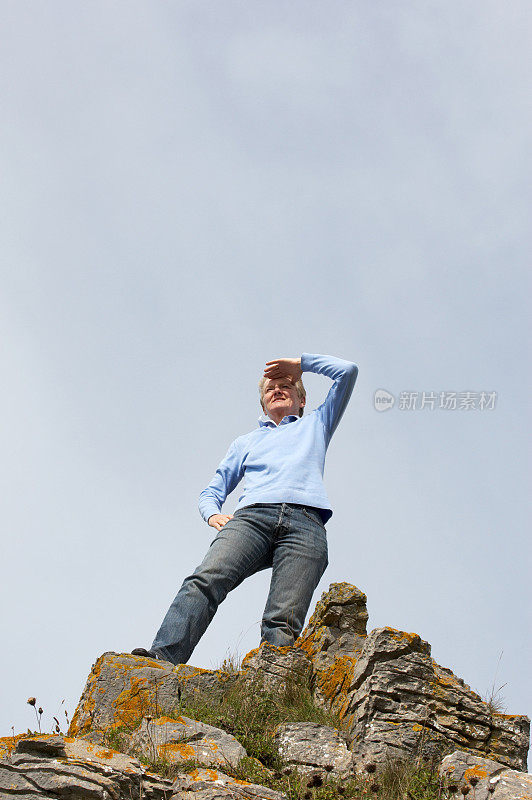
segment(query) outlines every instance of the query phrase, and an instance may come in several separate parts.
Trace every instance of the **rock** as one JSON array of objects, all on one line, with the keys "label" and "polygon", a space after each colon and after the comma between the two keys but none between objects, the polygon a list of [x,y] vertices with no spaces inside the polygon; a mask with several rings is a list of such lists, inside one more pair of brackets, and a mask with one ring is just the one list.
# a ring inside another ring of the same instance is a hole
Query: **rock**
[{"label": "rock", "polygon": [[347,718],[352,739],[351,746],[359,771],[369,762],[383,764],[391,758],[406,759],[414,753],[429,758],[439,754],[433,734],[433,728],[428,723],[428,716],[431,712],[429,701],[431,694],[430,684],[433,677],[433,671],[430,656],[430,645],[415,634],[410,634],[389,628],[381,628],[373,631],[368,637],[354,669],[348,693]]},{"label": "rock", "polygon": [[127,654],[105,653],[95,663],[90,674],[69,728],[68,735],[77,737],[84,736],[98,740],[98,734],[124,725],[133,730],[139,725],[142,718],[148,716],[157,717],[174,711],[182,698],[186,700],[207,697],[211,701],[219,699],[234,681],[235,677],[221,671],[209,671],[185,665],[174,666],[170,663]]},{"label": "rock", "polygon": [[36,736],[29,738],[21,739],[16,747],[16,753],[27,753],[38,756],[41,755],[53,758],[57,756],[65,756],[65,741],[63,736],[59,735],[45,735],[43,736]]},{"label": "rock", "polygon": [[334,728],[309,722],[299,722],[283,724],[276,731],[275,738],[280,756],[289,764],[305,774],[313,774],[318,772],[324,777],[328,774],[341,777],[347,777],[353,773],[353,760],[352,753],[348,750],[345,738]]},{"label": "rock", "polygon": [[407,758],[416,753],[428,758],[437,758],[459,747],[479,756],[496,757],[508,766],[521,768],[526,765],[526,750],[528,743],[529,720],[525,717],[513,718],[514,732],[498,739],[492,735],[499,722],[479,696],[449,670],[441,667],[430,657],[430,645],[417,635],[381,627],[369,635],[353,671],[347,713],[355,758],[361,768],[366,761],[381,763],[390,758]]},{"label": "rock", "polygon": [[[416,634],[383,627],[366,634],[367,614],[365,594],[348,583],[337,583],[322,596],[307,627],[293,647],[276,648],[266,643],[246,656],[238,675],[157,661],[127,654],[104,653],[93,667],[69,729],[69,737],[25,734],[0,739],[0,796],[44,797],[157,798],[169,785],[148,774],[136,759],[106,748],[104,743],[112,741],[121,749],[131,746],[148,757],[177,761],[192,758],[216,765],[237,764],[246,752],[232,736],[213,727],[178,716],[182,700],[215,703],[223,720],[224,698],[234,688],[253,704],[260,686],[278,693],[297,686],[312,691],[317,704],[334,710],[342,719],[348,744],[337,730],[309,723],[291,723],[280,727],[276,733],[279,750],[290,763],[320,779],[330,773],[344,775],[374,763],[377,769],[393,759],[436,758],[462,750],[462,758],[476,758],[496,766],[488,773],[491,787],[500,794],[512,778],[527,786],[528,776],[512,770],[525,770],[531,721],[525,716],[495,714],[466,683],[431,658],[431,646]],[[192,791],[185,778],[173,787],[175,798],[275,797],[259,785],[238,782],[229,786],[225,777],[208,782],[203,771]],[[283,701],[297,698],[297,692],[287,694]],[[265,775],[253,780],[270,781]]]},{"label": "rock", "polygon": [[45,798],[64,797],[90,799],[125,800],[132,797],[153,800],[167,800],[173,782],[162,780],[145,770],[137,760],[123,754],[96,746],[88,742],[55,736],[43,736],[24,739],[17,743],[14,755],[0,762],[0,798],[22,797],[26,800],[41,800]]},{"label": "rock", "polygon": [[443,759],[439,770],[441,778],[445,779],[446,785],[456,787],[456,794],[460,797],[460,789],[468,785],[475,800],[532,800],[532,775],[509,769],[503,764],[496,761],[475,756],[467,752],[457,751]]},{"label": "rock", "polygon": [[530,722],[527,716],[492,714],[487,704],[450,670],[440,666],[430,656],[430,645],[417,635],[388,628],[379,628],[366,635],[366,596],[353,585],[341,583],[332,585],[317,605],[308,625],[295,644],[311,658],[313,691],[317,702],[335,711],[344,721],[350,736],[350,745],[360,769],[369,761],[381,764],[391,758],[406,758],[420,754],[430,758],[442,756],[459,748],[481,757],[493,758],[512,768],[525,769],[529,738]]},{"label": "rock", "polygon": [[286,795],[263,786],[232,778],[220,771],[207,769],[197,769],[185,776],[181,776],[174,782],[172,800],[282,800],[286,800]]},{"label": "rock", "polygon": [[81,740],[67,737],[45,735],[26,738],[17,743],[15,752],[11,757],[0,762],[0,798],[21,797],[25,800],[42,800],[63,797],[73,800],[129,800],[133,797],[143,800],[255,800],[287,800],[285,795],[262,786],[234,779],[217,770],[203,769],[180,775],[174,781],[161,779],[143,768],[136,758]]},{"label": "rock", "polygon": [[523,771],[527,769],[527,757],[530,741],[530,720],[527,716],[506,714],[490,713],[488,708],[491,718],[489,744],[488,750],[479,755],[488,755],[504,763],[509,767]]},{"label": "rock", "polygon": [[342,717],[346,714],[347,694],[352,678],[354,667],[359,657],[366,639],[366,627],[368,618],[366,595],[354,586],[344,582],[331,584],[328,591],[323,594],[306,628],[296,642],[296,646],[302,649],[309,657],[312,663],[313,686],[315,698],[319,705],[329,707]]},{"label": "rock", "polygon": [[44,734],[40,735],[27,733],[18,734],[14,736],[4,737],[0,738],[0,759],[4,759],[10,756],[15,750],[19,742],[23,740],[33,739],[37,738],[41,739],[52,738],[56,734]]},{"label": "rock", "polygon": [[182,716],[177,719],[162,717],[152,721],[144,719],[139,729],[132,734],[130,741],[130,751],[152,761],[162,759],[172,763],[179,763],[189,760],[195,760],[207,766],[226,766],[237,767],[240,761],[247,753],[241,744],[230,734],[218,728]]},{"label": "rock", "polygon": [[272,691],[283,691],[290,685],[301,686],[308,689],[311,675],[311,663],[304,651],[292,646],[276,647],[264,642],[257,648],[248,653],[242,662],[241,669],[241,679],[254,681],[258,679],[265,689]]}]

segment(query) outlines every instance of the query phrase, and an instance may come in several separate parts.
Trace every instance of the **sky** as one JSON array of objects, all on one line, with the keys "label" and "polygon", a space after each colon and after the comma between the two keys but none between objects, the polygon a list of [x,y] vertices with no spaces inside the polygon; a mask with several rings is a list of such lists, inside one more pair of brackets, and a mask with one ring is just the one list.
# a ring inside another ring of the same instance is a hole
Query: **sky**
[{"label": "sky", "polygon": [[[417,633],[431,644],[433,657],[482,695],[500,687],[507,713],[531,714],[530,669],[530,375],[530,234],[530,4],[518,1],[413,2],[275,2],[107,2],[2,0],[1,89],[2,248],[0,310],[2,535],[0,736],[36,727],[28,696],[43,707],[43,731],[75,708],[91,666],[102,653],[149,646],[183,579],[200,563],[215,533],[200,517],[196,502],[234,438],[255,428],[260,411],[257,384],[267,360],[310,353],[329,354],[355,362],[360,370],[353,396],[328,450],[324,482],[335,514],[327,525],[330,562],[310,609],[333,581],[349,581],[367,593],[370,629],[386,625]],[[189,662],[210,669],[257,646],[270,573],[262,571],[228,596]],[[331,384],[328,378],[306,373],[307,413],[321,404]],[[392,394],[396,402],[384,412],[375,408],[378,389]],[[240,496],[237,488],[223,507],[230,514]],[[438,405],[454,391],[457,408]],[[480,408],[481,392],[492,401]]]}]

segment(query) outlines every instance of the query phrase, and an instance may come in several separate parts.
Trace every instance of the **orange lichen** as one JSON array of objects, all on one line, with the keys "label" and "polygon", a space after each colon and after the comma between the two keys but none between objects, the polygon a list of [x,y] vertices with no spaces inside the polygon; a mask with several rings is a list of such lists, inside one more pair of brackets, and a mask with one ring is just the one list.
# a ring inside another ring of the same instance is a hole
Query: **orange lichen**
[{"label": "orange lichen", "polygon": [[131,725],[138,721],[139,718],[145,715],[154,709],[156,705],[156,686],[151,682],[138,676],[132,675],[129,688],[124,689],[117,697],[114,704],[116,716],[112,726],[115,727],[122,724]]},{"label": "orange lichen", "polygon": [[301,649],[311,658],[322,649],[322,640],[326,631],[325,627],[321,626],[305,636],[300,637],[296,642],[295,646]]},{"label": "orange lichen", "polygon": [[106,759],[110,759],[114,757],[116,755],[116,751],[111,750],[107,749],[97,749],[95,750],[94,751],[94,755],[98,758]]},{"label": "orange lichen", "polygon": [[193,747],[185,743],[174,742],[171,742],[161,745],[157,748],[159,755],[167,757],[173,755],[185,760],[194,759],[196,756],[196,752]]},{"label": "orange lichen", "polygon": [[250,666],[250,662],[253,662],[254,658],[259,654],[262,649],[268,650],[272,650],[282,655],[285,655],[293,651],[294,647],[295,646],[291,645],[277,647],[266,642],[262,642],[260,646],[250,651],[243,660],[241,666],[241,672],[245,672],[249,670]]},{"label": "orange lichen", "polygon": [[75,711],[68,730],[68,734],[72,736],[79,736],[88,732],[91,726],[91,719],[95,706],[95,699],[92,693],[94,685],[100,676],[102,664],[105,656],[101,656],[93,666],[89,675],[85,689]]},{"label": "orange lichen", "polygon": [[[435,675],[435,680],[444,687],[451,687],[459,691],[472,691],[458,679],[450,669],[443,668],[432,659],[431,660]],[[470,692],[477,697],[474,692]]]},{"label": "orange lichen", "polygon": [[[206,674],[214,674],[213,671],[206,669],[198,667],[190,667],[187,665],[176,665],[172,671],[179,677],[181,681],[187,681],[199,675]],[[185,673],[183,675],[180,673]]]},{"label": "orange lichen", "polygon": [[220,781],[226,784],[232,785],[236,784],[242,786],[248,786],[253,785],[249,782],[244,780],[230,778],[228,781],[226,776],[215,771],[217,770],[206,768],[202,768],[200,769],[195,769],[188,773],[188,777],[195,781],[195,782],[208,780],[213,781]]},{"label": "orange lichen", "polygon": [[337,697],[340,693],[345,692],[349,689],[353,675],[357,659],[351,656],[339,656],[328,668],[318,673],[316,684],[323,697],[330,701]]},{"label": "orange lichen", "polygon": [[247,654],[243,660],[241,665],[241,669],[242,671],[248,668],[248,662],[253,659],[255,655],[259,652],[259,648],[254,648]]},{"label": "orange lichen", "polygon": [[176,719],[171,718],[166,716],[162,716],[154,720],[153,724],[160,726],[168,723],[173,724],[179,724],[186,725],[184,718],[180,716]]},{"label": "orange lichen", "polygon": [[27,734],[18,734],[18,735],[0,738],[0,758],[5,758],[11,754],[14,750],[17,742],[23,739],[32,738]]},{"label": "orange lichen", "polygon": [[[277,651],[283,654],[286,654],[292,650],[292,645],[288,645],[286,646],[275,647]],[[264,643],[260,646],[262,647],[268,644]],[[268,645],[268,647],[273,647],[272,645]]]},{"label": "orange lichen", "polygon": [[472,777],[476,777],[480,779],[486,778],[490,774],[486,768],[485,768],[478,765],[467,768],[464,774],[464,781],[467,782]]},{"label": "orange lichen", "polygon": [[200,771],[196,768],[189,773],[188,774],[191,779],[195,781],[204,780],[205,778],[205,774],[207,775],[209,780],[215,781],[220,779],[219,774],[216,770],[205,768]]},{"label": "orange lichen", "polygon": [[[149,661],[150,668],[162,670],[166,669],[165,665],[158,663],[152,659],[142,656],[131,656],[135,661],[143,663]],[[129,665],[125,664],[120,660],[120,666],[125,669],[129,670],[133,669],[137,665]],[[113,661],[119,659],[113,658]],[[124,657],[120,656],[120,659]]]},{"label": "orange lichen", "polygon": [[386,626],[384,629],[391,637],[397,640],[402,641],[406,640],[410,644],[420,641],[419,635],[415,633],[400,631],[396,629]]}]

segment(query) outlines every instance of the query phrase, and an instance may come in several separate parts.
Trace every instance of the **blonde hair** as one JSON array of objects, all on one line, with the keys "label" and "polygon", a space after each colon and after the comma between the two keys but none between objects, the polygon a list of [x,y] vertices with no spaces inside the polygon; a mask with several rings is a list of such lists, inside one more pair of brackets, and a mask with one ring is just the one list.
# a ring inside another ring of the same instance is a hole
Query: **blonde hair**
[{"label": "blonde hair", "polygon": [[[299,399],[306,400],[306,392],[301,378],[296,381],[294,385],[297,391]],[[264,389],[267,382],[269,379],[263,376],[260,380],[258,385],[261,405],[264,411],[263,399],[264,397]],[[299,417],[303,417],[304,409],[302,406],[299,410]]]}]

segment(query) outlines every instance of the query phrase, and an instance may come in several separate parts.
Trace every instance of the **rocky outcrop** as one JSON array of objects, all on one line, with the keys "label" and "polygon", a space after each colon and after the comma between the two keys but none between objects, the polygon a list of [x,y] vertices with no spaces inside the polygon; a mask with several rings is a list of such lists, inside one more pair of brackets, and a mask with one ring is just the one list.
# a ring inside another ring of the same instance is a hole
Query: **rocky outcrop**
[{"label": "rocky outcrop", "polygon": [[98,733],[123,726],[134,730],[145,716],[157,717],[173,712],[179,705],[181,699],[187,700],[202,697],[212,702],[219,699],[236,678],[220,670],[212,671],[184,665],[175,666],[170,663],[131,655],[108,652],[102,655],[93,666],[68,731],[69,736],[89,736],[98,740]]},{"label": "rocky outcrop", "polygon": [[353,754],[348,750],[346,737],[334,728],[310,722],[301,722],[282,724],[276,731],[275,738],[280,756],[288,765],[298,769],[302,773],[311,775],[319,774],[323,779],[330,775],[346,778],[353,774]]},{"label": "rocky outcrop", "polygon": [[142,756],[150,761],[163,760],[171,764],[176,764],[191,760],[195,760],[206,766],[230,766],[236,768],[242,758],[247,755],[246,750],[232,735],[220,729],[180,715],[177,720],[164,717],[153,720],[143,719],[140,726],[131,736],[129,742],[129,751]]},{"label": "rocky outcrop", "polygon": [[248,682],[258,682],[267,689],[279,691],[291,684],[311,687],[317,703],[334,711],[341,718],[349,736],[349,747],[360,770],[367,762],[383,763],[391,758],[407,758],[414,754],[435,758],[458,749],[496,760],[513,769],[525,769],[529,737],[529,719],[523,716],[495,714],[467,684],[432,659],[430,645],[416,634],[385,627],[366,633],[368,615],[365,594],[348,583],[331,584],[318,603],[307,627],[293,647],[276,648],[265,643],[245,657],[239,676],[132,656],[106,653],[94,665],[69,730],[70,736],[85,736],[94,741],[104,741],[101,736],[111,729],[136,730],[143,718],[178,714],[180,699],[201,698],[217,703],[238,680],[244,693],[253,691]]},{"label": "rocky outcrop", "polygon": [[62,798],[73,800],[130,800],[134,797],[140,800],[287,800],[285,795],[262,786],[232,778],[220,771],[209,769],[197,769],[187,774],[180,774],[173,780],[162,779],[144,768],[136,758],[88,742],[67,737],[46,735],[21,739],[16,744],[14,754],[0,762],[0,797],[6,800],[11,797],[26,800],[50,800]]},{"label": "rocky outcrop", "polygon": [[26,800],[41,800],[45,798],[69,797],[74,800],[104,798],[111,800],[134,797],[156,800],[167,800],[173,783],[162,779],[143,768],[139,761],[124,754],[83,741],[57,736],[45,736],[22,739],[17,743],[14,754],[0,762],[0,798],[22,797]]},{"label": "rocky outcrop", "polygon": [[350,735],[350,744],[357,768],[362,769],[366,762],[383,763],[390,759],[415,756],[440,757],[459,748],[478,756],[493,758],[512,768],[526,769],[530,721],[526,716],[493,714],[486,703],[450,670],[439,666],[431,657],[430,645],[416,634],[384,627],[365,634],[367,616],[365,595],[353,586],[343,583],[332,585],[322,597],[306,629],[296,643],[312,660],[312,683],[317,701],[336,711],[343,720]]},{"label": "rocky outcrop", "polygon": [[[267,707],[285,709],[288,701],[307,713],[311,695],[317,705],[331,710],[342,720],[338,728],[294,719],[266,733],[265,761],[276,768],[275,746],[288,771],[297,769],[311,788],[331,778],[342,780],[366,770],[366,777],[393,759],[445,758],[441,770],[450,785],[473,786],[476,800],[490,796],[502,800],[530,798],[530,776],[515,770],[525,770],[530,722],[526,716],[495,714],[465,682],[432,659],[430,645],[416,634],[383,627],[367,633],[366,596],[352,584],[332,584],[317,605],[308,625],[294,646],[277,648],[265,643],[247,655],[238,674],[201,669],[124,654],[106,653],[94,664],[66,737],[50,735],[21,735],[0,739],[0,797],[77,798],[193,800],[248,799],[283,800],[283,795],[268,788],[227,776],[240,774],[245,762],[254,780],[285,780],[250,758],[238,740],[240,705],[230,706],[242,695],[247,714],[263,688],[271,694],[262,697]],[[141,762],[170,766],[182,772],[181,763],[193,761],[202,768],[166,781],[151,772]],[[179,714],[183,704],[197,702],[195,709],[216,708],[209,718],[232,733]]]},{"label": "rocky outcrop", "polygon": [[461,790],[468,788],[475,800],[532,800],[532,775],[509,769],[499,762],[474,756],[469,753],[457,751],[443,759],[440,769],[440,773],[450,794],[463,797],[470,793]]}]

